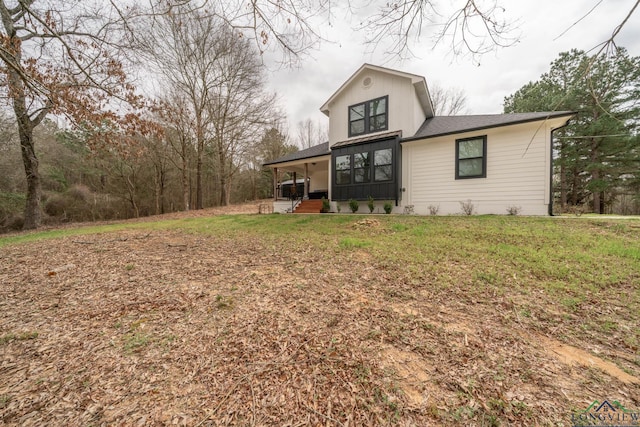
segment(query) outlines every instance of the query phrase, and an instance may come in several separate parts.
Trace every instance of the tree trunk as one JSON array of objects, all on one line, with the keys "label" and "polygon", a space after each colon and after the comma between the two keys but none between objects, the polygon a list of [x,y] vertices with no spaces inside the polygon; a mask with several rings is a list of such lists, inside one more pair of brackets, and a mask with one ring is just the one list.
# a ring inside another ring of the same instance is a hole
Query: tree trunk
[{"label": "tree trunk", "polygon": [[[135,182],[135,172],[131,172],[134,174],[133,182],[130,176],[125,174],[124,178],[127,185],[128,196],[129,202],[135,218],[139,218],[139,209],[138,205],[136,201],[136,190],[134,182]],[[123,173],[124,175],[124,170]]]},{"label": "tree trunk", "polygon": [[226,178],[224,174],[225,173],[221,173],[219,178],[220,196],[219,200],[220,206],[225,206],[227,205],[226,200],[227,202],[227,185]]},{"label": "tree trunk", "polygon": [[156,164],[155,168],[155,172],[153,175],[153,193],[156,204],[156,215],[160,215],[160,178],[158,170],[158,166]]},{"label": "tree trunk", "polygon": [[39,173],[39,162],[35,154],[32,129],[24,130],[22,124],[19,130],[22,155],[27,184],[27,192],[25,209],[24,214],[24,221],[23,230],[34,229],[40,226],[42,221],[41,198],[41,183]]},{"label": "tree trunk", "polygon": [[183,203],[185,212],[190,210],[190,189],[188,171],[188,165],[186,147],[187,149],[186,141],[183,139],[181,143],[182,145],[181,149],[182,151],[182,173],[181,175],[182,183]]},{"label": "tree trunk", "polygon": [[571,201],[572,206],[577,207],[578,203],[578,195],[579,175],[578,177],[579,171],[574,166],[572,169],[572,203]]},{"label": "tree trunk", "polygon": [[567,198],[567,181],[565,161],[566,153],[566,147],[565,143],[561,143],[560,148],[560,159],[561,159],[559,176],[560,180],[560,197],[561,211],[562,213],[566,212]]},{"label": "tree trunk", "polygon": [[154,166],[154,179],[155,189],[154,193],[155,197],[155,209],[156,215],[165,213],[164,204],[165,199],[166,175],[165,166],[160,159]]},{"label": "tree trunk", "polygon": [[[592,171],[591,172],[591,177],[592,183],[596,183],[597,187],[592,191],[593,199],[593,212],[597,214],[601,213],[601,192],[596,188],[600,187],[600,171],[597,166],[599,154],[599,146],[597,138],[591,138],[591,154],[590,158]],[[594,116],[594,121],[597,120],[599,115],[596,113]]]},{"label": "tree trunk", "polygon": [[160,174],[160,213],[163,214],[165,213],[164,203],[165,199],[166,177],[166,172],[163,167],[162,169],[161,167]]},{"label": "tree trunk", "polygon": [[[593,199],[593,212],[597,214],[601,213],[601,192],[596,190],[597,191],[592,191]],[[599,181],[600,177],[599,169],[595,169],[591,174],[593,182],[594,181]]]},{"label": "tree trunk", "polygon": [[200,112],[196,112],[196,127],[197,151],[196,174],[196,204],[195,209],[203,209],[203,193],[202,182],[204,146],[204,133],[202,127],[202,118]]},{"label": "tree trunk", "polygon": [[[16,116],[22,156],[27,185],[27,191],[25,208],[24,213],[24,221],[23,230],[34,229],[40,226],[42,221],[41,198],[41,182],[39,172],[39,162],[36,155],[34,146],[33,131],[34,127],[40,122],[46,113],[46,108],[41,111],[36,118],[32,120],[29,116],[23,82],[20,77],[14,70],[8,72],[9,80],[10,96],[13,102],[13,108]],[[19,62],[20,54],[19,50],[16,57]]]}]

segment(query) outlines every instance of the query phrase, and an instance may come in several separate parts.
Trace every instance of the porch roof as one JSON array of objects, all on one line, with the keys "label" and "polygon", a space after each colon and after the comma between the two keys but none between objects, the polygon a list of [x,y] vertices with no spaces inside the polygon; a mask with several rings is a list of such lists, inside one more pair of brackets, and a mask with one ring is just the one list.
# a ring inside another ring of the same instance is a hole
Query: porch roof
[{"label": "porch roof", "polygon": [[277,159],[270,161],[264,164],[264,166],[271,166],[283,163],[285,163],[318,157],[330,155],[329,142],[326,142],[321,144],[316,145],[309,148],[292,153],[290,153]]},{"label": "porch roof", "polygon": [[342,141],[338,142],[331,147],[332,149],[341,147],[349,145],[354,145],[359,144],[385,139],[393,138],[398,137],[402,138],[402,131],[390,131],[392,132],[379,133],[358,138]]}]

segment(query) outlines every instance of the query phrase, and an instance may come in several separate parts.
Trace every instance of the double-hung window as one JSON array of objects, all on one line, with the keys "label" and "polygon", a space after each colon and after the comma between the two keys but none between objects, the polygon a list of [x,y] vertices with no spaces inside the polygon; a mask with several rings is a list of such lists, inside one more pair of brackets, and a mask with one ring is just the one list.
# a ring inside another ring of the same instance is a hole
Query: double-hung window
[{"label": "double-hung window", "polygon": [[344,155],[336,157],[336,184],[349,184],[351,181],[351,155]]},{"label": "double-hung window", "polygon": [[392,180],[393,176],[392,159],[393,161],[392,150],[391,148],[374,151],[374,181],[379,182],[384,181],[388,181]]},{"label": "double-hung window", "polygon": [[378,98],[358,104],[349,107],[349,137],[386,130],[388,129],[388,96]]},{"label": "double-hung window", "polygon": [[479,178],[486,178],[487,142],[486,135],[484,136],[456,140],[456,179]]},{"label": "double-hung window", "polygon": [[363,152],[354,154],[354,183],[365,183],[370,181],[370,152]]}]

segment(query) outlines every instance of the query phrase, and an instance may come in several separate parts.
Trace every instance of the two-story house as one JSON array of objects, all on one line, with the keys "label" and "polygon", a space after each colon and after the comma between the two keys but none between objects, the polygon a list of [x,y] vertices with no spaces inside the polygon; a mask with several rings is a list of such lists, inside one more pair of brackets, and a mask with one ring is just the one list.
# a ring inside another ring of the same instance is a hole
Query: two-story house
[{"label": "two-story house", "polygon": [[[328,198],[335,212],[339,203],[344,211],[350,199],[363,200],[373,197],[378,206],[391,200],[395,212],[413,211],[419,215],[436,211],[440,214],[460,214],[462,203],[471,204],[476,214],[506,214],[508,209],[517,208],[524,215],[546,215],[552,212],[552,169],[553,131],[565,125],[574,113],[568,111],[512,114],[435,116],[427,84],[424,77],[364,63],[322,106],[321,111],[329,117],[329,142],[270,161],[266,165],[274,169],[276,180],[282,171],[289,172],[302,187],[302,207],[307,199]],[[279,184],[274,181],[275,211],[291,210],[292,202],[278,202]],[[366,204],[360,203],[362,212],[366,211]]]}]

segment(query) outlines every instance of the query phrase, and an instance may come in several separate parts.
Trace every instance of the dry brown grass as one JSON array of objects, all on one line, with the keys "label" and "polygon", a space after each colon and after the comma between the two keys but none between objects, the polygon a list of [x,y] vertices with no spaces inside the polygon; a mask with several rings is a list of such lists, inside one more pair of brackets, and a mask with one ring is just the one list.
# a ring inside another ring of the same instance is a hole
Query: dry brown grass
[{"label": "dry brown grass", "polygon": [[[605,346],[600,357],[559,342],[552,329],[540,329],[531,321],[520,317],[510,297],[488,293],[483,301],[451,289],[445,293],[426,282],[415,282],[387,265],[377,263],[365,249],[323,253],[313,249],[287,252],[287,243],[241,234],[236,236],[139,229],[72,237],[3,247],[0,256],[0,418],[6,425],[389,425],[568,425],[571,411],[586,408],[593,399],[619,399],[629,407],[640,406],[640,387],[637,376],[623,372],[608,360],[615,351],[633,360],[633,353]],[[390,232],[380,220],[354,220],[349,228],[367,235]]]}]

